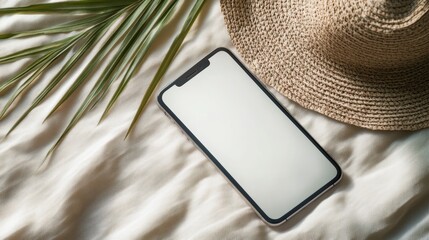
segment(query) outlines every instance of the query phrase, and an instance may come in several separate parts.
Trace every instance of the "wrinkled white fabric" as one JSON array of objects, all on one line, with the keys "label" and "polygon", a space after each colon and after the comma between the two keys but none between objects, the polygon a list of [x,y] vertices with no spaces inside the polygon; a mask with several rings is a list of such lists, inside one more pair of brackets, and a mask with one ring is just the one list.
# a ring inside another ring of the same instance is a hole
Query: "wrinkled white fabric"
[{"label": "wrinkled white fabric", "polygon": [[[275,94],[286,107],[342,167],[344,176],[340,184],[282,226],[273,228],[263,223],[211,164],[161,111],[153,98],[130,137],[123,140],[141,98],[169,45],[171,39],[155,43],[157,48],[147,60],[138,75],[134,77],[108,118],[96,125],[113,90],[105,100],[82,119],[60,146],[44,171],[37,171],[45,155],[100,74],[101,70],[54,115],[43,124],[43,120],[82,68],[75,69],[66,79],[64,84],[40,106],[35,109],[11,135],[0,143],[0,239],[325,239],[384,239],[389,238],[412,239],[429,239],[429,129],[413,132],[381,132],[366,130],[338,122],[303,108],[279,95]],[[171,82],[194,63],[217,47],[222,46],[234,49],[230,42],[223,20],[218,1],[209,1],[162,82],[161,87]],[[35,26],[45,26],[59,20],[61,16],[0,16],[0,32],[25,29]],[[42,76],[41,83],[25,95],[9,117],[0,122],[0,136],[3,136],[36,95],[59,68],[55,66]],[[22,48],[48,42],[60,37],[42,36],[33,39],[0,40],[0,56]],[[28,60],[23,60],[16,63],[0,66],[0,81],[4,80],[20,70]],[[175,19],[170,27],[160,35],[166,40],[178,29],[180,21]],[[2,7],[18,4],[10,1],[2,1]],[[97,52],[95,49],[85,61],[89,61]],[[2,106],[8,97],[3,95],[0,99]],[[25,4],[32,1],[24,1],[19,4]]]}]

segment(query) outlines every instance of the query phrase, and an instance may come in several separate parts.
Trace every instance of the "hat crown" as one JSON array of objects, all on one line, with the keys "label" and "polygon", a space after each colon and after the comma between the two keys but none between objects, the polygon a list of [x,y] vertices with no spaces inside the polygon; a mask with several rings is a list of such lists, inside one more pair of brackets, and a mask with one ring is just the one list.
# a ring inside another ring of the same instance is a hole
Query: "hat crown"
[{"label": "hat crown", "polygon": [[390,68],[405,67],[419,63],[429,57],[429,4],[427,0],[368,0],[366,1],[338,1],[334,4],[326,2],[323,4],[324,12],[315,24],[319,30],[316,31],[316,44],[320,46],[323,53],[336,62],[354,66],[376,68]]}]

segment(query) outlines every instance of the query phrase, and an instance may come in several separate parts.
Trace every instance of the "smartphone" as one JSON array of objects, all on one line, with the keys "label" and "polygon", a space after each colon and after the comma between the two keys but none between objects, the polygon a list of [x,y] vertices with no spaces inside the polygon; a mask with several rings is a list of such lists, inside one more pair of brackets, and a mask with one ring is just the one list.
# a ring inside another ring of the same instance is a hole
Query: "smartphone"
[{"label": "smartphone", "polygon": [[160,106],[168,116],[172,118],[190,139],[213,163],[263,220],[270,225],[280,225],[305,206],[339,181],[342,175],[340,167],[259,81],[230,51],[224,48],[218,48],[202,59],[172,83],[160,92],[157,99]]}]

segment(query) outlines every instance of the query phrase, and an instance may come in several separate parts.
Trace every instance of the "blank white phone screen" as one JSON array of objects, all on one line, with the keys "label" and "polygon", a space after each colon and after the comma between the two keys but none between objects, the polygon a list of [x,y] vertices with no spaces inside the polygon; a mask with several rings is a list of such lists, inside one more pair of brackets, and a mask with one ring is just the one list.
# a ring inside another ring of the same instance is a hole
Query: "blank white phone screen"
[{"label": "blank white phone screen", "polygon": [[270,219],[278,219],[291,210],[334,178],[337,173],[336,168],[272,101],[234,60],[229,54],[223,51],[219,51],[209,58],[210,65],[181,86],[173,86],[163,93],[162,100],[165,104],[217,160],[262,210]]}]

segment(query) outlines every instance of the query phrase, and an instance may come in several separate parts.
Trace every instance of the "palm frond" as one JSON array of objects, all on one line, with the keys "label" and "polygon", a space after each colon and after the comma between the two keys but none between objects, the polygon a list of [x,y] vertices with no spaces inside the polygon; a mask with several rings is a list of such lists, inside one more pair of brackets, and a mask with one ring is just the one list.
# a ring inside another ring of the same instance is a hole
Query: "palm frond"
[{"label": "palm frond", "polygon": [[51,3],[37,4],[28,6],[9,8],[0,9],[0,15],[11,14],[18,14],[16,13],[24,14],[47,13],[68,13],[72,12],[87,13],[101,12],[105,11],[109,11],[113,9],[118,9],[122,7],[127,6],[131,3],[138,1],[136,0],[129,0],[113,1],[109,0],[101,1],[82,1],[56,2]]},{"label": "palm frond", "polygon": [[[127,16],[127,17],[101,47],[101,51],[97,53],[90,63],[86,66],[82,72],[62,97],[57,103],[47,116],[45,120],[49,118],[76,90],[87,78],[105,58],[108,55],[119,40],[134,27],[135,22],[139,19],[139,17],[146,8],[146,5],[143,4],[133,10],[131,14]],[[111,24],[103,26],[107,29]]]},{"label": "palm frond", "polygon": [[[79,108],[76,112],[66,128],[63,132],[59,138],[48,152],[48,156],[53,152],[62,141],[65,137],[75,125],[78,122],[100,93],[103,87],[108,81],[113,82],[112,73],[118,73],[117,68],[118,64],[123,60],[125,54],[129,49],[134,42],[139,33],[139,29],[145,24],[151,14],[155,12],[157,8],[165,4],[160,1],[155,1],[152,5],[148,4],[144,5],[141,5],[141,8],[137,9],[135,13],[135,17],[130,18],[134,25],[130,32],[125,36],[124,43],[123,41],[119,50],[115,55],[111,62],[110,62],[101,76],[97,81]],[[105,48],[106,50],[110,50],[109,48]],[[102,58],[98,59],[101,60]]]},{"label": "palm frond", "polygon": [[41,75],[44,71],[46,69],[57,59],[65,52],[70,49],[73,45],[71,43],[70,45],[66,45],[56,50],[51,52],[47,55],[46,55],[44,60],[40,67],[22,84],[14,92],[5,105],[0,113],[0,119],[3,118],[7,111],[15,100],[35,81],[38,80]]},{"label": "palm frond", "polygon": [[97,41],[101,39],[102,35],[108,30],[106,29],[101,29],[101,28],[96,31],[92,32],[91,33],[86,40],[85,44],[78,49],[72,56],[64,65],[61,70],[57,73],[49,83],[37,96],[33,102],[30,106],[19,118],[10,129],[7,133],[6,136],[10,134],[27,116],[30,112],[42,102],[47,96],[59,83],[84,55]]},{"label": "palm frond", "polygon": [[39,54],[50,52],[53,50],[57,49],[65,45],[68,45],[76,39],[76,36],[71,36],[73,37],[68,37],[68,38],[53,42],[49,44],[30,48],[26,49],[1,57],[0,58],[0,64],[2,64],[16,61],[26,57],[28,57]]},{"label": "palm frond", "polygon": [[49,57],[49,55],[45,55],[39,58],[34,62],[25,68],[24,67],[23,71],[11,78],[7,80],[0,83],[0,93],[2,93],[18,82],[32,72],[36,70],[45,62],[47,57]]},{"label": "palm frond", "polygon": [[74,31],[78,31],[84,29],[92,27],[97,24],[101,22],[107,18],[112,15],[112,11],[94,15],[91,15],[82,19],[79,19],[50,27],[45,28],[41,29],[31,30],[17,32],[0,34],[0,39],[18,38],[31,37],[41,35],[46,35],[62,33],[66,33]]},{"label": "palm frond", "polygon": [[172,11],[175,6],[177,2],[174,2],[167,10],[165,13],[152,27],[144,29],[144,31],[141,35],[140,39],[137,41],[139,44],[133,52],[133,56],[129,58],[131,62],[130,65],[118,87],[113,95],[101,117],[100,122],[106,117],[127,85],[131,78],[136,72],[143,61],[149,48],[162,28],[166,25],[172,15]]},{"label": "palm frond", "polygon": [[193,24],[202,8],[202,7],[206,0],[197,0],[194,5],[183,26],[178,36],[174,40],[166,56],[162,62],[144,95],[139,107],[137,111],[127,132],[125,137],[127,137],[131,131],[135,126],[141,114],[145,108],[151,96],[173,60],[181,46],[186,36]]},{"label": "palm frond", "polygon": [[[114,81],[120,81],[102,115],[100,121],[106,117],[132,78],[138,71],[146,58],[152,44],[171,19],[180,0],[124,0],[120,1],[102,0],[77,0],[73,1],[36,4],[27,6],[0,9],[0,15],[11,14],[76,14],[77,19],[40,29],[5,33],[0,33],[0,39],[25,38],[46,34],[71,33],[68,37],[63,39],[39,46],[29,48],[4,56],[0,56],[0,64],[10,63],[25,58],[31,59],[30,64],[22,69],[18,74],[0,83],[0,94],[13,86],[18,85],[0,111],[0,119],[13,110],[12,106],[19,103],[18,99],[36,84],[46,70],[58,63],[57,59],[61,58],[74,49],[60,69],[41,91],[37,95],[33,101],[20,116],[7,133],[6,136],[19,126],[25,118],[51,94],[61,83],[71,70],[76,69],[80,64],[85,64],[84,68],[73,81],[70,86],[51,110],[45,120],[54,114],[70,96],[76,93],[77,89],[88,81],[90,75],[95,73],[100,66],[109,58],[105,68],[101,73],[60,136],[45,156],[50,156],[57,148],[72,129],[87,112],[105,98]],[[180,32],[174,40],[142,99],[141,103],[126,135],[127,136],[136,123],[154,90],[176,55],[185,37],[200,11],[205,0],[196,0]],[[83,63],[86,56],[95,47],[100,49],[91,61]]]}]

